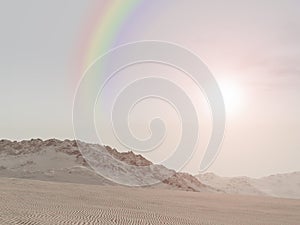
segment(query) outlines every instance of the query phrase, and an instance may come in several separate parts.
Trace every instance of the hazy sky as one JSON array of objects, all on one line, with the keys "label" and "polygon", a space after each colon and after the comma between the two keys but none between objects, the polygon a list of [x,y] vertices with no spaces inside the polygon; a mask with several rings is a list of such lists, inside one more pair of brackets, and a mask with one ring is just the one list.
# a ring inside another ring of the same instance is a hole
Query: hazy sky
[{"label": "hazy sky", "polygon": [[[218,158],[209,170],[218,174],[229,176],[239,175],[258,176],[300,170],[300,25],[300,1],[189,1],[151,1],[146,10],[140,13],[138,22],[133,20],[130,32],[125,32],[115,45],[133,41],[149,39],[162,40],[177,43],[193,51],[205,62],[224,90],[225,104],[227,96],[228,111],[227,130],[222,149]],[[87,22],[93,19],[91,12],[96,1],[58,1],[42,1],[38,0],[18,1],[0,0],[0,73],[1,77],[0,88],[0,100],[1,104],[0,117],[0,138],[16,140],[36,138],[46,138],[73,139],[72,116],[72,103],[79,78],[72,73],[79,66],[75,64]],[[198,152],[185,169],[196,174],[202,154]]]}]

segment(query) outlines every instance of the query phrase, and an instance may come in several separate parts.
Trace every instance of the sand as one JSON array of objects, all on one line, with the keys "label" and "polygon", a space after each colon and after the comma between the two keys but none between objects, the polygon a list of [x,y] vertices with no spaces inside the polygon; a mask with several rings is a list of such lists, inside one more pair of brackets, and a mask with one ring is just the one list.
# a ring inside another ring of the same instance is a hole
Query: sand
[{"label": "sand", "polygon": [[106,225],[117,224],[145,225],[174,224],[182,225],[187,224],[220,225],[267,225],[298,225],[300,220],[300,200],[285,199],[257,196],[246,196],[223,194],[188,192],[184,191],[132,188],[116,186],[106,186],[50,182],[8,178],[0,178],[0,224],[25,224],[29,225],[38,224],[102,224]]}]

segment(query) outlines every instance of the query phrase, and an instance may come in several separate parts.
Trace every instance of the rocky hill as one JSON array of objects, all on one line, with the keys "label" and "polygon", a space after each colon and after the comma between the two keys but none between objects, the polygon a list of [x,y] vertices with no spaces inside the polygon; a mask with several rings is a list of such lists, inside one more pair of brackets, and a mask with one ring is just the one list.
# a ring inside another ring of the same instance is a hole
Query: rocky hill
[{"label": "rocky hill", "polygon": [[[90,166],[82,155],[78,148],[78,143],[88,154],[90,150],[97,161],[92,166],[102,172],[101,174],[109,174],[109,177],[121,177],[122,183],[137,186],[141,185],[150,188],[157,188],[176,189],[188,191],[201,191],[216,192],[216,190],[202,183],[197,179],[191,175],[186,173],[177,173],[160,165],[155,165],[140,155],[137,155],[132,152],[121,153],[114,149],[107,146],[103,146],[68,140],[61,141],[56,139],[45,140],[37,139],[33,139],[17,142],[18,141],[0,140],[0,176],[5,177],[11,177],[63,182],[106,185],[119,185],[114,182],[97,173]],[[147,185],[148,182],[155,185]]]}]

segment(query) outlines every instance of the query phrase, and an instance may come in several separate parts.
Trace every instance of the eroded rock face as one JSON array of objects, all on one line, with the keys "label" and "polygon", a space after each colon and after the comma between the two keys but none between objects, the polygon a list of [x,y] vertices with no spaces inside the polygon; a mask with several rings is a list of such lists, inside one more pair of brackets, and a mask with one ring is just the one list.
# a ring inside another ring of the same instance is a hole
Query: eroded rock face
[{"label": "eroded rock face", "polygon": [[45,151],[46,150],[50,149],[53,151],[65,153],[69,155],[75,155],[78,160],[78,163],[85,165],[87,165],[86,161],[85,161],[77,147],[77,144],[75,140],[72,141],[70,140],[61,141],[56,139],[51,139],[43,141],[44,140],[38,139],[32,139],[30,140],[24,140],[19,142],[15,141],[4,140],[0,140],[0,155],[9,155],[13,156],[24,155],[32,154]]},{"label": "eroded rock face", "polygon": [[151,162],[143,157],[144,156],[134,154],[132,151],[128,152],[121,153],[117,151],[118,150],[112,148],[108,146],[105,146],[105,148],[113,157],[126,163],[130,165],[139,166],[148,166],[152,165],[152,162]]},{"label": "eroded rock face", "polygon": [[[171,186],[176,187],[179,189],[191,191],[201,192],[202,191],[212,191],[212,188],[211,187],[200,182],[198,179],[191,175],[187,173],[178,172],[171,176],[171,177],[164,180],[163,179],[163,183],[167,184]],[[215,189],[213,189],[214,192],[222,192],[222,191]]]}]

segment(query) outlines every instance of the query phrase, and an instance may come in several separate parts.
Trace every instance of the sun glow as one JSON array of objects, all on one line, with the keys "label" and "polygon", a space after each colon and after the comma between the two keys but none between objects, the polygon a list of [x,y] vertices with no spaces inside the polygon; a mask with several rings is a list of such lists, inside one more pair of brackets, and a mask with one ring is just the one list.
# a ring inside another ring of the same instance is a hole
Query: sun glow
[{"label": "sun glow", "polygon": [[235,114],[241,109],[242,101],[243,94],[241,89],[239,85],[236,83],[232,81],[227,80],[223,80],[219,82],[220,87],[224,100],[226,112],[228,115],[232,115]]}]

